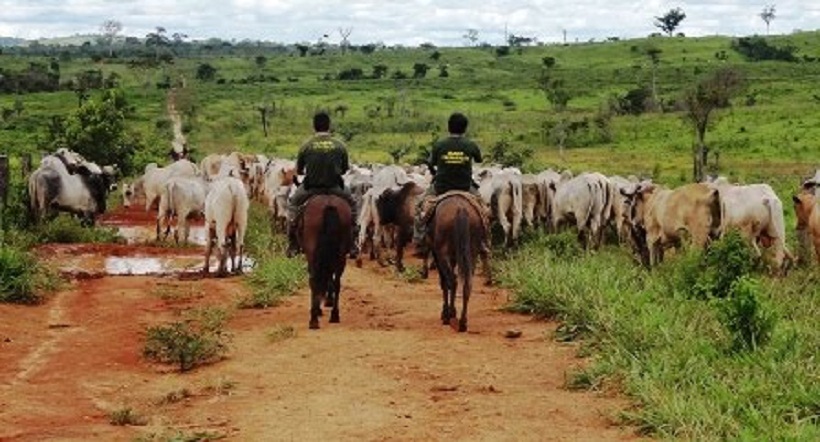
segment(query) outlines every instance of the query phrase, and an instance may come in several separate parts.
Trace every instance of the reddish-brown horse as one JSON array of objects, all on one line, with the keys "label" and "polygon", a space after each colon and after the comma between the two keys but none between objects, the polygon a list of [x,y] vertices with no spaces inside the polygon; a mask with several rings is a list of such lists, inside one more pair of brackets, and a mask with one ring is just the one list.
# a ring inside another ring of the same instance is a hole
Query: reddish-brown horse
[{"label": "reddish-brown horse", "polygon": [[[441,318],[443,324],[447,325],[454,321],[457,315],[455,304],[459,278],[462,285],[462,307],[461,316],[458,321],[458,332],[467,332],[467,311],[472,288],[472,279],[479,254],[481,254],[485,265],[485,271],[489,277],[489,256],[482,248],[487,232],[477,207],[464,196],[456,194],[442,199],[436,206],[428,238],[439,275],[443,298]],[[428,264],[428,257],[424,257],[424,270]]]},{"label": "reddish-brown horse", "polygon": [[344,199],[333,195],[317,195],[309,199],[304,208],[298,231],[298,241],[305,254],[308,263],[311,304],[309,329],[319,329],[319,318],[322,314],[321,307],[322,299],[325,298],[325,305],[332,308],[329,323],[336,323],[340,322],[339,307],[339,299],[341,284],[341,278],[345,269],[347,256],[350,246],[352,222],[350,206]]}]

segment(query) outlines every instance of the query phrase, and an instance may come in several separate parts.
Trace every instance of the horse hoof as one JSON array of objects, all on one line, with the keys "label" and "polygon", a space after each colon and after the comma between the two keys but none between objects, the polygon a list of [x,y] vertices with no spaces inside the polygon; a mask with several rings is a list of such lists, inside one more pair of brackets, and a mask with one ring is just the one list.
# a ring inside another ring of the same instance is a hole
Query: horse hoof
[{"label": "horse hoof", "polygon": [[459,323],[458,330],[459,333],[467,332],[467,324],[465,323]]},{"label": "horse hoof", "polygon": [[335,312],[332,312],[331,315],[329,322],[332,323],[340,323],[340,318],[339,313]]},{"label": "horse hoof", "polygon": [[318,320],[311,320],[309,324],[309,329],[315,330],[320,328]]},{"label": "horse hoof", "polygon": [[358,257],[355,261],[356,267],[358,268],[362,268],[363,264],[361,257]]}]

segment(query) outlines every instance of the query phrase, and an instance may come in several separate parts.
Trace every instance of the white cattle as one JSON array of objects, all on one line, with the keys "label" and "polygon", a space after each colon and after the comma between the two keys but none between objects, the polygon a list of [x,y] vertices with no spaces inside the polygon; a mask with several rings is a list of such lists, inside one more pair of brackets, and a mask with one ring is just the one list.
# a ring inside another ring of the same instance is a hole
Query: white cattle
[{"label": "white cattle", "polygon": [[242,181],[233,177],[223,177],[213,182],[205,200],[205,226],[207,234],[207,246],[204,270],[205,274],[210,271],[210,257],[213,247],[217,246],[218,275],[224,275],[227,271],[227,258],[229,253],[231,257],[232,271],[238,273],[242,272],[242,264],[244,249],[244,236],[247,228],[248,212],[250,203]]},{"label": "white cattle", "polygon": [[165,167],[160,167],[155,163],[148,164],[142,177],[142,186],[144,190],[145,198],[145,210],[148,211],[157,203],[160,195],[167,181],[173,177],[193,177],[197,175],[199,170],[195,164],[186,159],[182,159],[172,163]]},{"label": "white cattle", "polygon": [[166,183],[160,196],[156,226],[157,241],[159,238],[164,224],[165,230],[164,235],[166,240],[170,232],[172,221],[176,217],[177,225],[174,234],[174,240],[178,245],[181,231],[183,243],[187,244],[190,230],[188,221],[190,217],[203,215],[206,196],[208,192],[209,183],[202,177],[172,177]]},{"label": "white cattle", "polygon": [[278,226],[283,232],[286,224],[288,195],[290,195],[290,187],[294,182],[296,175],[296,165],[294,161],[282,159],[275,159],[268,162],[265,169],[262,193],[274,224]]},{"label": "white cattle", "polygon": [[546,187],[536,174],[525,174],[521,176],[522,190],[522,201],[523,219],[529,227],[534,227],[546,217],[546,197],[547,191]]},{"label": "white cattle", "polygon": [[215,179],[219,173],[225,155],[221,154],[210,154],[201,160],[200,164],[200,168],[204,177],[209,180]]},{"label": "white cattle", "polygon": [[613,188],[606,177],[598,173],[584,173],[566,181],[550,185],[552,221],[552,226],[555,231],[566,221],[574,220],[578,231],[579,239],[586,248],[600,246],[602,228],[607,221],[610,213],[613,196]]},{"label": "white cattle", "polygon": [[638,184],[628,178],[624,178],[620,176],[610,176],[609,181],[612,185],[614,190],[611,208],[610,221],[614,223],[619,242],[623,243],[629,240],[630,236],[629,211],[630,207],[628,198],[620,191],[623,190],[627,193],[633,193]]},{"label": "white cattle", "polygon": [[106,209],[106,199],[113,177],[103,172],[101,168],[95,164],[84,160],[71,166],[77,173],[70,173],[63,159],[56,156],[50,155],[43,158],[39,167],[30,175],[28,185],[30,210],[35,223],[50,215],[52,210],[69,212],[81,217],[86,224],[92,225],[97,214],[103,213]]},{"label": "white cattle", "polygon": [[483,200],[491,209],[491,219],[499,223],[503,229],[506,245],[510,246],[518,239],[523,215],[522,184],[520,172],[505,169],[499,172],[487,171],[478,175],[483,177],[479,183],[479,192]]},{"label": "white cattle", "polygon": [[757,184],[741,186],[733,185],[724,180],[720,180],[710,184],[711,187],[717,189],[720,195],[721,205],[721,232],[725,233],[732,229],[736,229],[752,246],[758,255],[762,255],[759,244],[772,251],[771,264],[776,272],[783,271],[787,259],[791,260],[792,256],[786,245],[785,238],[785,223],[782,203],[772,188],[766,184]]}]

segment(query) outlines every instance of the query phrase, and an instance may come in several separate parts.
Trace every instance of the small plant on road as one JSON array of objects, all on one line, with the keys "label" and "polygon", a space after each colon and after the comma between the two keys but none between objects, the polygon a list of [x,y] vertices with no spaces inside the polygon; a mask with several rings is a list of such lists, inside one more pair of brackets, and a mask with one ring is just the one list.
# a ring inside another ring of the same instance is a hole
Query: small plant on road
[{"label": "small plant on road", "polygon": [[198,310],[184,320],[163,325],[151,327],[146,331],[146,340],[142,355],[149,360],[164,363],[177,364],[181,372],[185,372],[197,366],[213,362],[220,359],[228,350],[229,334],[222,329],[227,318],[227,313],[223,310],[215,308]]},{"label": "small plant on road", "polygon": [[129,425],[134,426],[142,426],[147,425],[147,420],[136,412],[130,407],[120,408],[109,413],[109,421],[111,425],[120,426],[125,426]]}]

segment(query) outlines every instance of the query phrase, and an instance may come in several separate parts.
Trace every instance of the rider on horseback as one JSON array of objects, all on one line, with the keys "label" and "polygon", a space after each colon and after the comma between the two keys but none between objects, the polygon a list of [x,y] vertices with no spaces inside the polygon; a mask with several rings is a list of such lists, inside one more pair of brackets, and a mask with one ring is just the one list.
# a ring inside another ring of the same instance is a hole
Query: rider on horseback
[{"label": "rider on horseback", "polygon": [[318,112],[313,118],[314,135],[300,148],[297,159],[297,174],[306,176],[303,181],[289,198],[287,215],[289,244],[287,254],[290,258],[299,252],[299,248],[297,236],[297,218],[301,206],[312,196],[318,194],[331,194],[336,195],[346,200],[350,206],[352,219],[354,226],[351,230],[351,245],[350,255],[353,259],[359,254],[356,240],[358,229],[355,224],[358,220],[357,206],[345,185],[342,176],[349,169],[348,154],[344,142],[330,136],[330,116],[325,112]]},{"label": "rider on horseback", "polygon": [[415,256],[425,256],[428,252],[427,235],[427,222],[422,217],[422,209],[427,201],[452,190],[467,191],[474,195],[478,201],[482,201],[472,177],[472,161],[482,162],[481,150],[476,143],[466,138],[465,134],[468,124],[468,119],[464,114],[456,112],[449,117],[448,124],[449,137],[439,141],[433,146],[427,165],[434,178],[433,182],[419,202],[417,206],[414,228],[414,240],[416,244]]}]

